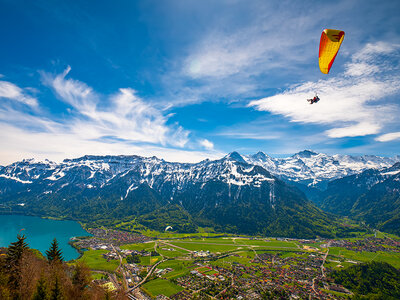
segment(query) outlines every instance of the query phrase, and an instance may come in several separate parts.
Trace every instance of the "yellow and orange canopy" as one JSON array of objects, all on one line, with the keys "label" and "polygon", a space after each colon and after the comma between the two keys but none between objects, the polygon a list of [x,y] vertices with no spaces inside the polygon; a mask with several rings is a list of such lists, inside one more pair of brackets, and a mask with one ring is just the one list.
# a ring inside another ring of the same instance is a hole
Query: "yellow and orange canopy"
[{"label": "yellow and orange canopy", "polygon": [[319,66],[322,73],[328,74],[335,59],[343,40],[345,35],[344,31],[331,29],[325,29],[321,35],[319,51]]}]

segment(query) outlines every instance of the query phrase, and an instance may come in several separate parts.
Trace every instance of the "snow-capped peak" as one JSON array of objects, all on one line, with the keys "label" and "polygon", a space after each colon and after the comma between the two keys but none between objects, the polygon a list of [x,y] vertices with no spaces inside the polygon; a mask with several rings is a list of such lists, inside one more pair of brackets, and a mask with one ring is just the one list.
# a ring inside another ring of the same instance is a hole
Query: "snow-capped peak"
[{"label": "snow-capped peak", "polygon": [[312,158],[310,157],[315,156],[319,154],[311,150],[304,150],[302,151],[301,151],[293,155],[292,157],[301,158]]},{"label": "snow-capped peak", "polygon": [[234,151],[234,152],[229,153],[225,158],[229,159],[243,163],[248,163],[245,160],[238,152]]}]

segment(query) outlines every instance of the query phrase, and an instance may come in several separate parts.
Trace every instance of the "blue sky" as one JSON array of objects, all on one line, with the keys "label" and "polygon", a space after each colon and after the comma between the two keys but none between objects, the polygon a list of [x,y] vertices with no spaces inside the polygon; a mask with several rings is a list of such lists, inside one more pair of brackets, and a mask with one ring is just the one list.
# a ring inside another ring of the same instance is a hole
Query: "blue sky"
[{"label": "blue sky", "polygon": [[[307,148],[326,153],[394,155],[399,154],[400,144],[400,32],[400,1],[189,1],[32,1],[0,0],[0,165],[27,158],[59,160],[90,154],[136,154],[146,156],[156,155],[167,160],[193,162],[208,158],[217,158],[235,150],[245,154],[261,151],[271,155],[291,154]],[[319,38],[324,28],[340,29],[347,32],[342,47],[329,75],[321,74],[318,67]],[[318,104],[309,105],[306,100],[317,92],[321,99]]]}]

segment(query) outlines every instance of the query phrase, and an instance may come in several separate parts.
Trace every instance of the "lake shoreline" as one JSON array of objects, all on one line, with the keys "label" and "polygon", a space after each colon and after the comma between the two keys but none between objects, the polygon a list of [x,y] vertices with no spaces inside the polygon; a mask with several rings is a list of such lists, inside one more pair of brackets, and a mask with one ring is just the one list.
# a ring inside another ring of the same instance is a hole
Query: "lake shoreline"
[{"label": "lake shoreline", "polygon": [[15,242],[18,234],[25,234],[29,248],[38,249],[43,255],[50,246],[52,240],[56,238],[63,253],[65,260],[68,261],[78,259],[82,256],[83,252],[82,250],[75,247],[71,241],[71,238],[78,236],[92,236],[89,232],[88,233],[79,221],[75,220],[60,218],[55,218],[19,212],[6,212],[2,211],[0,214],[0,222],[4,225],[0,229],[0,247],[8,247],[11,242]]}]

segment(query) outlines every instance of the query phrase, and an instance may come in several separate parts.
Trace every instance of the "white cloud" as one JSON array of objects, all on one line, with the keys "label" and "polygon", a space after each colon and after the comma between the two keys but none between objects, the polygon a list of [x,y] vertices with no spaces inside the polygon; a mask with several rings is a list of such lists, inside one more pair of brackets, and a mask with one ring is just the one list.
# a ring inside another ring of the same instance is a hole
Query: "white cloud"
[{"label": "white cloud", "polygon": [[[386,69],[381,67],[387,62],[379,63],[380,54],[387,54],[398,49],[390,45],[380,43],[376,45],[368,45],[353,57],[352,63],[348,64],[344,75],[340,75],[316,82],[308,82],[292,87],[283,93],[250,102],[249,106],[261,111],[267,111],[271,113],[285,116],[292,122],[328,125],[334,127],[324,133],[330,137],[346,137],[361,136],[379,133],[385,125],[395,121],[399,111],[399,106],[392,101],[387,101],[388,98],[398,94],[400,90],[400,78],[397,73],[385,74]],[[316,104],[311,105],[305,100],[313,96],[316,91],[322,100]],[[371,72],[360,72],[368,66]]]},{"label": "white cloud", "polygon": [[155,145],[137,145],[125,142],[106,142],[86,139],[82,139],[80,136],[70,132],[33,132],[28,130],[5,124],[1,124],[0,138],[7,147],[0,147],[0,163],[5,165],[25,158],[48,159],[55,161],[61,161],[66,158],[74,158],[89,154],[94,155],[139,155],[147,157],[153,155],[168,161],[191,162],[197,162],[207,158],[216,159],[221,157],[225,154],[214,151],[190,151],[182,149],[176,149],[163,147]]},{"label": "white cloud", "polygon": [[386,142],[400,139],[400,132],[393,132],[385,134],[384,134],[377,137],[375,140],[381,142]]},{"label": "white cloud", "polygon": [[379,55],[384,54],[390,54],[397,50],[399,46],[399,45],[395,44],[391,44],[379,41],[380,42],[374,43],[369,43],[365,45],[365,47],[358,52],[353,55],[352,60],[355,61],[362,62],[366,61],[370,61],[374,59]]},{"label": "white cloud", "polygon": [[164,116],[161,112],[135,95],[135,90],[128,88],[122,88],[115,94],[105,99],[108,105],[99,106],[100,97],[88,86],[84,83],[77,80],[65,78],[72,68],[68,67],[63,73],[55,76],[48,73],[42,73],[44,82],[51,87],[59,98],[73,107],[73,111],[74,119],[70,126],[71,131],[83,139],[100,139],[105,137],[109,137],[126,141],[143,142],[180,147],[184,147],[188,140],[189,131],[184,130],[181,126],[174,124],[167,126],[168,116]]},{"label": "white cloud", "polygon": [[[326,14],[320,12],[328,10],[329,4],[321,6],[313,5],[313,14],[312,19],[305,9],[308,5],[285,1],[274,3],[266,1],[256,2],[248,2],[244,8],[249,19],[245,26],[237,28],[237,18],[220,20],[216,27],[209,26],[210,30],[190,48],[189,53],[184,62],[183,70],[186,75],[195,78],[216,78],[220,79],[238,74],[239,77],[244,78],[263,73],[267,73],[276,68],[282,69],[282,65],[287,69],[299,67],[298,62],[306,62],[314,53],[310,52],[312,42],[317,40],[318,36],[303,33],[308,32],[314,32],[315,26],[319,26],[320,21],[324,18],[326,19]],[[335,3],[335,9],[338,13],[341,9],[339,4]]]},{"label": "white cloud", "polygon": [[228,38],[220,36],[212,37],[205,41],[203,45],[195,52],[190,55],[186,61],[185,71],[191,76],[195,78],[206,76],[215,77],[223,77],[238,73],[245,68],[250,66],[265,53],[268,49],[262,41],[252,41],[245,39],[239,39],[237,35],[235,35]]},{"label": "white cloud", "polygon": [[324,132],[330,137],[335,138],[348,137],[363,136],[373,134],[377,134],[381,130],[381,126],[377,124],[374,124],[366,122],[360,122],[360,123],[350,126],[338,128],[334,128],[326,131]]},{"label": "white cloud", "polygon": [[368,75],[371,74],[379,72],[379,68],[376,66],[362,62],[358,62],[354,63],[350,63],[347,65],[347,69],[345,74],[351,76],[362,76],[368,74]]},{"label": "white cloud", "polygon": [[210,141],[206,139],[203,139],[199,141],[200,145],[202,145],[205,149],[209,150],[213,150],[214,148],[214,144]]},{"label": "white cloud", "polygon": [[[64,73],[53,75],[42,71],[43,82],[53,90],[58,99],[71,106],[70,112],[63,117],[55,117],[50,115],[44,110],[36,110],[32,113],[18,107],[2,104],[0,108],[0,138],[3,146],[0,150],[0,164],[7,164],[20,159],[32,157],[40,159],[46,158],[58,161],[68,157],[78,157],[86,154],[107,155],[117,155],[122,154],[129,155],[156,156],[171,161],[195,162],[208,158],[219,158],[224,154],[213,150],[212,142],[205,143],[199,151],[190,147],[198,143],[189,143],[189,132],[177,124],[169,122],[170,116],[152,106],[136,95],[135,90],[128,88],[121,89],[111,96],[101,96],[86,84],[77,80],[65,78],[71,69],[69,67]],[[2,90],[2,94],[17,100],[22,101],[23,91],[14,85],[9,84],[15,92],[11,94],[9,88]]]},{"label": "white cloud", "polygon": [[97,95],[93,92],[92,88],[89,87],[84,83],[77,80],[70,79],[66,79],[66,77],[71,70],[69,65],[64,72],[55,76],[51,74],[45,72],[41,72],[42,77],[45,84],[51,87],[59,98],[61,100],[70,105],[77,111],[82,114],[89,116],[93,115],[95,112],[98,99]]},{"label": "white cloud", "polygon": [[36,98],[30,96],[22,89],[16,85],[10,82],[4,81],[0,81],[0,98],[5,98],[17,101],[24,104],[34,108],[38,106],[38,103]]},{"label": "white cloud", "polygon": [[360,51],[356,53],[352,56],[352,62],[346,64],[346,68],[345,75],[352,76],[362,76],[364,77],[376,73],[382,72],[382,69],[388,70],[392,69],[389,61],[382,61],[381,58],[382,56],[391,54],[395,53],[400,46],[396,44],[391,44],[382,42],[378,42],[374,44],[369,43]]}]

